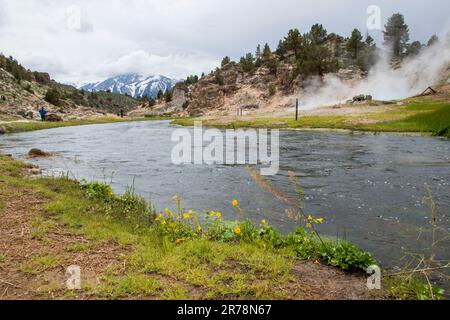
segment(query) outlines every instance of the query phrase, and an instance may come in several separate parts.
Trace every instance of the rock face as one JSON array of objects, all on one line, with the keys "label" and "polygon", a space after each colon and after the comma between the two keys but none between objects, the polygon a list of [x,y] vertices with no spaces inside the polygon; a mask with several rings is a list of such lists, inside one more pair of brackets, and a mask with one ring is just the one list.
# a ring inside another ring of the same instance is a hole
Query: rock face
[{"label": "rock face", "polygon": [[280,101],[280,97],[284,95],[294,94],[300,90],[303,85],[303,80],[300,75],[294,78],[294,66],[287,61],[280,62],[276,55],[272,55],[271,57],[263,58],[260,66],[256,68],[253,72],[244,72],[240,64],[232,62],[210,74],[201,78],[196,84],[189,86],[186,96],[188,105],[184,112],[186,115],[197,116],[204,115],[212,112],[227,113],[234,113],[238,110],[253,110],[274,107],[282,107],[284,104]]},{"label": "rock face", "polygon": [[188,87],[183,83],[179,83],[174,87],[172,101],[166,104],[167,110],[167,112],[171,114],[183,112],[186,107],[187,99]]},{"label": "rock face", "polygon": [[55,114],[49,114],[47,115],[45,120],[49,122],[62,122],[63,120],[64,119],[60,116]]},{"label": "rock face", "polygon": [[43,157],[49,157],[50,155],[50,154],[39,149],[35,148],[34,148],[29,151],[28,156],[32,158]]}]

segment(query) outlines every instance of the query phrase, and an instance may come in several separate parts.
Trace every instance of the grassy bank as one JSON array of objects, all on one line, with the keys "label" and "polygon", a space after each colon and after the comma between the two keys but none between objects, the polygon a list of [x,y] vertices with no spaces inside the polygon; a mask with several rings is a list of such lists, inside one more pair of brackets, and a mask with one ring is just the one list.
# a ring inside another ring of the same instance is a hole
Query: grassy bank
[{"label": "grassy bank", "polygon": [[[218,118],[203,121],[203,125],[208,126],[222,128],[270,128],[293,129],[302,128],[321,129],[343,129],[355,131],[384,132],[395,132],[418,133],[430,134],[438,136],[450,137],[450,103],[446,102],[435,101],[428,99],[412,99],[408,105],[395,107],[388,111],[379,113],[370,113],[363,115],[305,115],[300,117],[299,121],[294,121],[293,116],[287,117],[266,118],[237,119],[228,121]],[[194,124],[194,119],[172,121],[174,125],[191,126]]]},{"label": "grassy bank", "polygon": [[[0,289],[7,291],[7,298],[70,299],[333,299],[428,298],[427,287],[411,276],[407,282],[385,276],[382,291],[367,291],[365,268],[374,263],[373,257],[349,243],[321,239],[314,231],[314,225],[324,223],[322,218],[307,216],[303,228],[299,227],[294,234],[282,235],[265,220],[255,224],[245,219],[245,209],[241,208],[237,200],[230,201],[230,211],[235,209],[241,216],[240,221],[229,222],[225,219],[226,213],[214,212],[199,213],[183,208],[181,199],[174,197],[174,208],[166,208],[163,213],[155,212],[152,206],[130,191],[122,195],[114,195],[109,186],[98,183],[80,183],[66,179],[26,179],[23,174],[30,166],[0,154],[0,249]],[[65,268],[70,265],[80,265],[82,272],[82,291],[72,291],[65,287]],[[8,290],[3,288],[5,283],[9,284]]]},{"label": "grassy bank", "polygon": [[64,127],[77,126],[98,124],[102,124],[122,122],[141,121],[147,121],[154,120],[151,118],[124,118],[124,119],[112,117],[103,117],[99,118],[96,118],[84,120],[72,120],[60,122],[40,122],[36,121],[30,122],[12,122],[1,124],[0,122],[0,127],[4,128],[5,133],[13,133],[24,132]]}]

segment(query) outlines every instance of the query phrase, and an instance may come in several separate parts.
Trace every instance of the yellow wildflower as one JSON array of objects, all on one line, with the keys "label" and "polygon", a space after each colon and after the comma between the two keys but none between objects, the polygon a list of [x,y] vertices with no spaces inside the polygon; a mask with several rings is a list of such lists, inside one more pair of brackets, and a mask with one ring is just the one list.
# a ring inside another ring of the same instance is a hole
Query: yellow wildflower
[{"label": "yellow wildflower", "polygon": [[190,215],[188,211],[187,213],[184,213],[183,218],[187,220],[188,219],[190,219]]},{"label": "yellow wildflower", "polygon": [[234,199],[232,202],[233,207],[235,207],[239,206],[239,204],[238,200]]},{"label": "yellow wildflower", "polygon": [[165,211],[166,215],[171,218],[173,217],[173,213],[170,209],[166,208]]},{"label": "yellow wildflower", "polygon": [[222,215],[221,212],[217,212],[216,215],[216,219],[220,219]]},{"label": "yellow wildflower", "polygon": [[310,214],[307,219],[308,221],[312,221],[313,219],[313,218]]},{"label": "yellow wildflower", "polygon": [[234,232],[238,235],[241,234],[241,228],[238,226],[234,228]]},{"label": "yellow wildflower", "polygon": [[325,221],[324,220],[323,218],[320,218],[316,219],[316,222],[319,224],[321,224]]},{"label": "yellow wildflower", "polygon": [[262,225],[265,225],[263,226],[267,225],[267,221],[268,220],[264,219],[261,221]]}]

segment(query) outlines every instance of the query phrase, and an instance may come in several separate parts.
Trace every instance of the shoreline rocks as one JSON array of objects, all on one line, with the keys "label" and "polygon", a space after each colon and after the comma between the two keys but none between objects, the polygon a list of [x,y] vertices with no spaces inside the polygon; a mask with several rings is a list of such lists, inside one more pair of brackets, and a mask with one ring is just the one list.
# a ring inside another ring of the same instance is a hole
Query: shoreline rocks
[{"label": "shoreline rocks", "polygon": [[33,148],[28,152],[28,156],[31,158],[45,157],[49,157],[50,155],[50,153],[45,152],[37,148]]}]

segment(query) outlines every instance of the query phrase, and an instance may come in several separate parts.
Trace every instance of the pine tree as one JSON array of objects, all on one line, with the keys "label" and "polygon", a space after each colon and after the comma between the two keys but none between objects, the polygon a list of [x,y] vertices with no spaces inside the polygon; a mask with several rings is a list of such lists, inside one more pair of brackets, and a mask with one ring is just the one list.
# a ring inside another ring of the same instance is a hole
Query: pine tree
[{"label": "pine tree", "polygon": [[255,66],[254,62],[254,58],[252,54],[251,53],[247,53],[246,56],[241,58],[240,61],[240,65],[241,65],[244,72],[246,72],[250,73],[254,71]]},{"label": "pine tree", "polygon": [[283,44],[283,49],[286,50],[290,50],[294,51],[295,56],[298,60],[303,44],[303,38],[301,34],[298,29],[290,29],[288,33],[287,37],[285,37]]},{"label": "pine tree", "polygon": [[316,24],[312,26],[311,30],[308,35],[311,41],[314,43],[318,45],[320,45],[324,43],[327,37],[327,30],[321,25],[323,24]]},{"label": "pine tree", "polygon": [[260,44],[258,44],[255,52],[255,59],[257,60],[261,59],[262,55],[261,51],[261,47]]},{"label": "pine tree", "polygon": [[165,101],[167,103],[172,101],[173,95],[171,90],[167,90],[164,95]]},{"label": "pine tree", "polygon": [[57,89],[51,88],[47,90],[47,91],[44,98],[45,100],[46,101],[54,105],[59,105],[61,97],[61,96],[60,92]]},{"label": "pine tree", "polygon": [[314,42],[310,40],[311,41],[305,41],[301,58],[297,59],[297,73],[301,74],[305,77],[312,75],[317,75],[321,77],[326,73],[338,71],[338,64],[329,49],[324,46],[318,45]]},{"label": "pine tree", "polygon": [[279,40],[278,46],[276,52],[281,58],[282,60],[284,57],[285,51],[285,47],[283,41],[281,40]]},{"label": "pine tree", "polygon": [[354,29],[347,43],[347,50],[351,55],[353,59],[357,60],[359,56],[360,51],[364,48],[364,44],[362,41],[363,38],[361,33],[358,29]]},{"label": "pine tree", "polygon": [[367,71],[376,63],[377,59],[377,47],[375,42],[373,38],[369,35],[368,34],[364,43],[364,48],[362,52],[356,61],[357,64],[359,68],[363,71]]},{"label": "pine tree", "polygon": [[385,25],[384,38],[384,44],[392,50],[392,54],[394,58],[402,58],[408,46],[409,39],[409,27],[406,25],[403,14],[396,13],[389,18],[387,24]]},{"label": "pine tree", "polygon": [[420,52],[422,48],[422,44],[418,41],[413,41],[407,48],[406,55],[409,56],[417,56]]},{"label": "pine tree", "polygon": [[263,56],[264,58],[268,58],[270,57],[272,52],[271,51],[270,47],[268,43],[266,43],[263,50]]},{"label": "pine tree", "polygon": [[222,68],[231,62],[231,59],[227,56],[225,57],[224,57],[221,63],[221,66]]},{"label": "pine tree", "polygon": [[215,79],[217,83],[218,84],[222,86],[223,84],[224,86],[225,80],[221,70],[218,68],[217,68],[214,73]]},{"label": "pine tree", "polygon": [[325,46],[319,45],[309,37],[305,37],[303,44],[303,48],[301,56],[297,60],[297,64],[296,73],[300,74],[304,77],[307,77],[311,75],[316,75],[322,77],[326,74],[325,73],[337,71],[338,67],[338,63],[334,58],[330,50]]},{"label": "pine tree", "polygon": [[433,45],[438,43],[440,42],[438,37],[436,36],[438,35],[434,35],[428,40],[427,45],[428,47],[433,46]]},{"label": "pine tree", "polygon": [[197,83],[199,79],[197,75],[191,75],[189,76],[188,76],[185,82],[185,84],[189,86],[190,85]]}]

